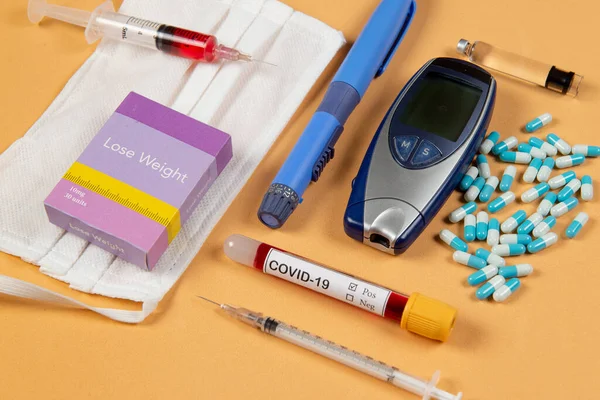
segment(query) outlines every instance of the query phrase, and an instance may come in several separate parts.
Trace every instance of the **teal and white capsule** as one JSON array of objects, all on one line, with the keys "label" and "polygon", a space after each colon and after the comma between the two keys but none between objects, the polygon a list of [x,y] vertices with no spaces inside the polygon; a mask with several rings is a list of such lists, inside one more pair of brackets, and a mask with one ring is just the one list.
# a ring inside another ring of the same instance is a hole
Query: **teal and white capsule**
[{"label": "teal and white capsule", "polygon": [[526,251],[526,246],[522,244],[500,244],[492,247],[492,252],[502,257],[511,256],[516,256],[524,254]]},{"label": "teal and white capsule", "polygon": [[474,180],[478,177],[479,171],[477,167],[475,166],[471,166],[465,174],[462,179],[459,185],[459,187],[462,191],[466,191],[473,184]]},{"label": "teal and white capsule", "polygon": [[575,178],[562,188],[558,194],[558,201],[560,202],[564,201],[570,197],[574,196],[581,187],[582,183],[579,179]]},{"label": "teal and white capsule", "polygon": [[551,232],[535,240],[527,246],[527,251],[533,254],[552,246],[558,241],[558,236],[555,232]]},{"label": "teal and white capsule", "polygon": [[476,219],[476,236],[478,240],[485,240],[487,237],[488,229],[489,217],[487,213],[483,211],[481,211],[477,214]]},{"label": "teal and white capsule", "polygon": [[555,161],[553,158],[547,157],[543,162],[538,172],[537,177],[538,182],[547,182],[550,177],[551,172],[555,165]]},{"label": "teal and white capsule", "polygon": [[585,161],[585,157],[581,154],[575,154],[573,155],[569,155],[557,158],[555,161],[555,166],[560,169],[564,168],[568,168],[574,166],[581,165]]},{"label": "teal and white capsule", "polygon": [[499,266],[505,266],[505,259],[483,248],[480,248],[476,250],[475,255],[476,256],[480,258],[485,260],[488,264]]},{"label": "teal and white capsule", "polygon": [[479,175],[485,179],[489,178],[491,174],[490,167],[486,156],[482,154],[479,154],[476,158],[476,163],[477,167],[479,170]]},{"label": "teal and white capsule", "polygon": [[499,288],[505,284],[505,278],[499,275],[496,275],[483,285],[476,291],[476,297],[481,300],[487,299],[489,297]]},{"label": "teal and white capsule", "polygon": [[500,225],[498,219],[494,218],[491,218],[488,224],[487,243],[487,244],[491,246],[499,244],[499,239],[500,231],[499,233]]},{"label": "teal and white capsule", "polygon": [[549,184],[551,189],[553,190],[562,187],[568,183],[572,180],[576,178],[576,173],[573,171],[568,171],[553,177],[548,180],[548,184]]},{"label": "teal and white capsule", "polygon": [[536,137],[533,137],[529,138],[528,143],[532,146],[540,149],[545,152],[548,157],[552,157],[556,155],[558,151],[554,146],[547,142],[543,140]]},{"label": "teal and white capsule", "polygon": [[585,225],[588,222],[589,218],[588,214],[584,212],[580,212],[569,225],[566,230],[566,236],[571,239],[577,236],[581,230]]},{"label": "teal and white capsule", "polygon": [[518,139],[514,136],[512,136],[498,143],[492,148],[492,152],[494,155],[498,155],[506,151],[510,150],[514,148],[518,145]]},{"label": "teal and white capsule", "polygon": [[551,133],[552,134],[548,134],[546,138],[549,143],[555,147],[556,147],[559,152],[564,155],[567,155],[571,153],[571,146],[565,141],[555,134]]},{"label": "teal and white capsule", "polygon": [[496,189],[499,183],[499,179],[495,176],[490,176],[486,181],[486,182],[479,195],[479,200],[484,203],[489,201],[492,195]]},{"label": "teal and white capsule", "polygon": [[523,181],[527,183],[532,183],[535,179],[543,163],[542,159],[538,158],[534,158],[526,169],[523,175]]},{"label": "teal and white capsule", "polygon": [[555,204],[557,200],[557,196],[554,192],[550,192],[545,195],[545,196],[540,203],[537,209],[537,212],[541,215],[545,217],[549,214],[552,207]]},{"label": "teal and white capsule", "polygon": [[532,160],[532,156],[528,153],[522,152],[506,151],[501,153],[499,157],[501,161],[514,163],[521,164],[528,164]]},{"label": "teal and white capsule", "polygon": [[525,210],[519,210],[501,224],[501,231],[504,233],[510,233],[514,232],[521,223],[525,220],[527,216]]},{"label": "teal and white capsule", "polygon": [[542,150],[527,143],[520,143],[517,148],[518,151],[521,152],[529,153],[533,158],[537,158],[544,159],[547,157],[547,154]]},{"label": "teal and white capsule", "polygon": [[562,202],[559,203],[553,206],[550,211],[551,215],[557,218],[565,214],[575,208],[579,203],[578,199],[574,197],[571,197]]},{"label": "teal and white capsule", "polygon": [[505,192],[509,191],[511,188],[513,182],[516,175],[517,170],[515,166],[509,165],[505,169],[500,182],[499,187],[500,191]]},{"label": "teal and white capsule", "polygon": [[515,201],[515,194],[510,191],[505,193],[504,193],[489,203],[487,207],[489,212],[494,213],[498,212],[504,208],[509,204]]},{"label": "teal and white capsule", "polygon": [[511,278],[513,279],[508,280],[505,284],[501,286],[494,291],[493,296],[494,301],[499,302],[503,302],[511,296],[514,292],[518,290],[521,285],[520,279],[515,278]]},{"label": "teal and white capsule", "polygon": [[468,251],[468,246],[465,242],[452,232],[448,229],[444,229],[440,232],[439,236],[442,241],[447,244],[451,247],[456,250],[465,252]]},{"label": "teal and white capsule", "polygon": [[593,185],[591,176],[587,175],[584,175],[581,180],[582,184],[581,189],[581,199],[585,201],[591,201],[593,198],[594,193],[593,192]]},{"label": "teal and white capsule", "polygon": [[471,242],[475,240],[476,236],[476,218],[473,214],[469,214],[465,216],[464,221],[464,238],[466,242]]},{"label": "teal and white capsule", "polygon": [[543,182],[531,188],[524,192],[521,196],[521,200],[525,203],[530,203],[547,193],[550,189],[549,183]]},{"label": "teal and white capsule", "polygon": [[526,131],[530,133],[534,132],[538,130],[552,121],[552,115],[549,113],[545,113],[527,123],[525,126]]},{"label": "teal and white capsule", "polygon": [[556,225],[556,218],[553,216],[547,216],[546,218],[535,227],[532,233],[534,237],[538,238],[543,236],[550,232],[552,228]]},{"label": "teal and white capsule", "polygon": [[504,234],[500,236],[500,244],[522,244],[526,246],[527,245],[532,242],[532,239],[530,235],[526,234]]},{"label": "teal and white capsule", "polygon": [[515,265],[507,266],[499,268],[498,274],[502,276],[507,279],[518,277],[523,277],[528,276],[533,273],[533,268],[531,264],[517,264]]},{"label": "teal and white capsule", "polygon": [[473,184],[469,187],[464,196],[464,199],[469,202],[476,200],[482,189],[485,184],[485,180],[483,177],[479,176],[474,180]]},{"label": "teal and white capsule", "polygon": [[499,268],[495,265],[488,265],[483,268],[475,272],[468,276],[467,281],[469,285],[474,286],[478,285],[493,277],[497,275]]},{"label": "teal and white capsule", "polygon": [[471,214],[475,212],[477,208],[477,206],[475,202],[470,202],[452,211],[449,217],[450,222],[455,223],[456,223],[464,219],[466,215]]},{"label": "teal and white capsule", "polygon": [[479,150],[481,154],[489,154],[491,150],[496,144],[500,138],[500,134],[496,131],[492,131],[485,139],[482,143],[479,149]]},{"label": "teal and white capsule", "polygon": [[478,269],[482,269],[487,265],[486,261],[480,258],[466,252],[460,251],[455,251],[453,254],[454,261],[472,268]]},{"label": "teal and white capsule", "polygon": [[596,157],[600,156],[600,146],[593,146],[587,145],[577,144],[572,147],[572,154],[581,154],[587,157]]},{"label": "teal and white capsule", "polygon": [[517,232],[517,233],[522,234],[527,234],[531,233],[536,226],[543,221],[544,217],[540,214],[536,212],[534,212],[518,227]]}]

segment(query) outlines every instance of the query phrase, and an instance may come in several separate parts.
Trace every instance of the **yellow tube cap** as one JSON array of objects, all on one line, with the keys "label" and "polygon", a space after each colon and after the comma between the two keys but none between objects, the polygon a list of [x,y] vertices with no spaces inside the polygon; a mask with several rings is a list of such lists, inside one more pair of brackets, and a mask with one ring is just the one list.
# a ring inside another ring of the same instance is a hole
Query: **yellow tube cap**
[{"label": "yellow tube cap", "polygon": [[409,298],[401,319],[401,327],[409,331],[431,339],[442,341],[446,341],[452,330],[455,322],[457,311],[456,309],[447,304],[419,293],[413,293]]}]

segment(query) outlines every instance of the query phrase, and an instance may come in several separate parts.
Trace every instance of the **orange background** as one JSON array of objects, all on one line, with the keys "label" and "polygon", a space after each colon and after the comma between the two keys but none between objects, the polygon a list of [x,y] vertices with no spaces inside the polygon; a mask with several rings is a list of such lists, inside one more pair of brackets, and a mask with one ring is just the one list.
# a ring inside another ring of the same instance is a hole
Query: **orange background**
[{"label": "orange background", "polygon": [[[559,0],[533,1],[419,0],[416,19],[387,72],[371,85],[365,98],[347,124],[333,160],[318,183],[307,190],[304,201],[282,230],[269,230],[259,223],[255,214],[263,194],[323,96],[327,84],[349,48],[348,44],[336,57],[177,284],[147,321],[135,326],[116,323],[91,312],[67,309],[0,296],[0,398],[95,398],[185,399],[198,398],[278,398],[415,399],[411,394],[256,331],[219,314],[214,307],[196,298],[197,294],[259,310],[394,365],[413,374],[427,378],[436,369],[443,371],[440,387],[451,392],[464,391],[466,399],[596,399],[600,388],[596,373],[600,369],[598,312],[600,271],[595,247],[600,239],[598,199],[577,209],[590,213],[591,221],[577,240],[565,240],[563,231],[576,212],[560,219],[556,229],[563,236],[555,247],[517,262],[532,262],[536,273],[524,279],[522,289],[504,304],[477,301],[464,279],[473,271],[451,261],[451,250],[434,238],[444,226],[457,231],[461,226],[450,226],[443,218],[463,201],[457,192],[409,251],[395,258],[350,240],[343,232],[342,219],[352,179],[377,126],[399,90],[423,63],[436,56],[453,55],[457,39],[482,40],[533,58],[548,61],[585,75],[579,98],[571,99],[497,75],[498,93],[491,129],[526,140],[520,129],[529,119],[549,111],[556,119],[542,134],[554,131],[571,143],[599,144],[597,119],[600,102],[598,6],[593,1],[579,2],[576,10]],[[456,327],[448,342],[441,344],[407,333],[394,323],[229,261],[220,248],[230,233],[242,233],[404,292],[419,291],[445,301],[460,309]],[[91,52],[81,29],[48,21],[37,27],[26,20],[26,1],[8,0],[0,2],[0,35],[2,39],[0,109],[0,152],[25,133]],[[286,0],[287,4],[338,28],[352,43],[379,0]],[[14,257],[0,254],[0,273],[39,284],[94,305],[135,309],[140,305],[75,292]],[[593,174],[599,180],[600,160],[590,160],[576,172]],[[91,10],[99,0],[71,1],[61,3]],[[501,221],[517,209],[515,204],[500,214]],[[499,173],[505,166],[492,162],[492,172]],[[519,182],[515,191],[519,195],[526,186]],[[534,204],[522,207],[531,213]]]}]

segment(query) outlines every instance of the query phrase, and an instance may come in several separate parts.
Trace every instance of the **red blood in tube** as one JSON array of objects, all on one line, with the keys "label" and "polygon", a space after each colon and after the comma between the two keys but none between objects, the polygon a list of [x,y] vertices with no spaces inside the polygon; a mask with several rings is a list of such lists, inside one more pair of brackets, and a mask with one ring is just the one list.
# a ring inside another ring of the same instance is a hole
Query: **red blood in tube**
[{"label": "red blood in tube", "polygon": [[405,308],[409,298],[406,296],[392,291],[389,298],[384,311],[384,317],[390,319],[400,321],[402,317],[403,312]]},{"label": "red blood in tube", "polygon": [[263,271],[263,266],[270,249],[274,248],[274,247],[264,243],[261,243],[258,248],[255,257],[253,267],[261,271]]},{"label": "red blood in tube", "polygon": [[215,36],[200,33],[184,29],[166,25],[162,25],[158,30],[158,35],[156,39],[156,44],[158,49],[167,53],[174,55],[199,61],[212,62],[215,58],[215,50],[217,43]]}]

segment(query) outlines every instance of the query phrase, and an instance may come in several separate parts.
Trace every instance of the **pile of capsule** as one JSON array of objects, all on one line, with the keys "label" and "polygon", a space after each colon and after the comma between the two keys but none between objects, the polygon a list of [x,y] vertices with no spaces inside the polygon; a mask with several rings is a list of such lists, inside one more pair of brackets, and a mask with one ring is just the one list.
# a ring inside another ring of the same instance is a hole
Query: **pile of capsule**
[{"label": "pile of capsule", "polygon": [[[472,286],[481,285],[476,292],[476,297],[481,300],[491,297],[498,302],[504,301],[521,286],[520,278],[530,275],[534,270],[531,264],[508,265],[504,257],[522,255],[526,253],[536,253],[555,244],[560,236],[552,230],[558,219],[579,205],[578,192],[581,200],[590,201],[593,197],[592,179],[588,174],[578,178],[576,172],[570,170],[551,177],[553,169],[564,169],[583,164],[587,158],[600,156],[600,146],[576,145],[572,146],[552,132],[544,140],[536,137],[530,137],[527,143],[520,143],[514,135],[500,142],[500,134],[494,131],[489,134],[481,145],[475,161],[476,165],[469,168],[459,184],[459,189],[464,192],[464,198],[467,203],[452,212],[448,219],[453,223],[464,222],[463,239],[446,228],[439,233],[441,240],[456,250],[453,256],[454,260],[477,270],[468,277],[468,284]],[[504,162],[516,164],[528,164],[521,180],[532,185],[536,179],[538,184],[523,192],[520,197],[521,203],[530,203],[541,198],[537,210],[528,216],[524,210],[518,210],[502,223],[497,218],[489,217],[517,200],[511,188],[518,169],[513,165],[507,166],[501,178],[492,176],[487,157],[490,152]],[[590,218],[585,212],[579,212],[566,228],[565,236],[570,239],[578,235]],[[552,116],[546,113],[525,125],[528,132],[534,132],[551,122]],[[467,242],[484,241],[491,247],[491,251],[479,247],[474,254],[468,252]],[[477,201],[487,205],[487,211],[477,211]],[[494,192],[498,189],[502,194],[493,199]]]}]

